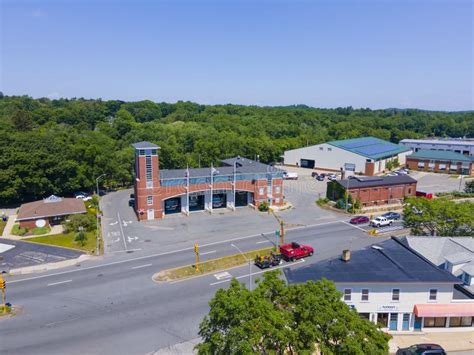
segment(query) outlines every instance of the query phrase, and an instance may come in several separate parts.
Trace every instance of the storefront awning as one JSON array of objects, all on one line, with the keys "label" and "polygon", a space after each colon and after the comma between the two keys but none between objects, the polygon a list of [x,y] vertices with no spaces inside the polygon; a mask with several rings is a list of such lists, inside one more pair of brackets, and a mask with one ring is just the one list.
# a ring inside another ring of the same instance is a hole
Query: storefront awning
[{"label": "storefront awning", "polygon": [[421,317],[459,317],[474,316],[474,303],[453,303],[451,304],[418,304],[414,306],[414,312],[416,316]]}]

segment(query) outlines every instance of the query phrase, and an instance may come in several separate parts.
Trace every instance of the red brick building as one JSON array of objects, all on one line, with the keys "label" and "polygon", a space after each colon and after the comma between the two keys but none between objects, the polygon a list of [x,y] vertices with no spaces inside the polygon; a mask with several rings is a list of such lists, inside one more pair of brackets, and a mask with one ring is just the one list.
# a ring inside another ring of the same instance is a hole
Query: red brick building
[{"label": "red brick building", "polygon": [[66,216],[76,214],[82,214],[87,212],[84,203],[81,199],[71,198],[62,198],[53,195],[45,199],[38,201],[27,203],[21,205],[16,219],[19,223],[21,228],[33,229],[39,227],[43,227],[60,223]]},{"label": "red brick building", "polygon": [[441,173],[461,174],[470,176],[474,175],[474,157],[450,151],[432,150],[418,150],[418,151],[407,157],[407,165],[410,170],[423,171]]},{"label": "red brick building", "polygon": [[401,203],[405,197],[411,197],[416,196],[416,189],[417,181],[406,175],[400,175],[398,176],[362,177],[355,176],[349,179],[334,181],[328,184],[327,197],[332,200],[337,200],[343,198],[346,190],[348,191],[354,201],[359,200],[362,208],[363,207]]},{"label": "red brick building", "polygon": [[148,142],[140,142],[133,144],[135,151],[135,181],[134,185],[135,197],[135,210],[139,220],[150,220],[162,218],[167,214],[180,213],[188,214],[197,211],[207,211],[211,212],[216,209],[226,208],[233,209],[249,205],[257,206],[264,201],[274,206],[280,206],[284,204],[283,186],[283,171],[253,160],[238,157],[222,161],[222,166],[209,168],[160,170],[159,165],[158,146]]}]

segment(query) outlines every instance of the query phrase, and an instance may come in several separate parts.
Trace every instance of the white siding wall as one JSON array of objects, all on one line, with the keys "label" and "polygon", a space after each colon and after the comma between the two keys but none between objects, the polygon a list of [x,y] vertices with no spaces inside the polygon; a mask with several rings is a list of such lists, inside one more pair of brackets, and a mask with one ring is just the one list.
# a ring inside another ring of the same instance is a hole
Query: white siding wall
[{"label": "white siding wall", "polygon": [[469,156],[474,156],[474,144],[462,144],[462,142],[440,142],[434,143],[418,141],[420,142],[406,142],[400,141],[399,144],[405,146],[412,148],[414,152],[416,148],[417,149],[440,150],[454,151],[453,152],[457,150],[462,152],[463,151],[469,151]]},{"label": "white siding wall", "polygon": [[289,165],[300,165],[300,159],[308,159],[315,160],[315,167],[323,168],[324,169],[339,170],[346,163],[356,164],[356,172],[365,172],[365,167],[366,157],[338,148],[329,144],[324,143],[322,144],[286,151],[284,154],[284,164]]}]

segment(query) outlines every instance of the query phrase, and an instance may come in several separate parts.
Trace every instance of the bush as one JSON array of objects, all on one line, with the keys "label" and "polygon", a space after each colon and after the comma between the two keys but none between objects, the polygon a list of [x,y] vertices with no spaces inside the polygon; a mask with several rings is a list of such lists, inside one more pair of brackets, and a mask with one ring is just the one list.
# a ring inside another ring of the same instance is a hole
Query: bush
[{"label": "bush", "polygon": [[68,221],[64,223],[65,233],[75,232],[79,231],[79,227],[83,227],[83,231],[93,231],[96,226],[96,217],[91,214],[78,214],[69,216]]},{"label": "bush", "polygon": [[323,206],[327,204],[328,204],[329,200],[328,198],[319,198],[316,202],[317,205],[319,206]]},{"label": "bush", "polygon": [[258,209],[260,212],[264,212],[268,211],[269,207],[269,203],[266,201],[264,201],[259,204]]},{"label": "bush", "polygon": [[75,237],[75,241],[81,245],[82,246],[84,246],[85,245],[87,241],[87,237],[83,230],[77,233]]},{"label": "bush", "polygon": [[469,180],[471,181],[466,181],[464,191],[465,193],[469,193],[474,194],[474,180]]},{"label": "bush", "polygon": [[20,228],[19,224],[15,224],[12,229],[11,233],[18,236],[23,236],[28,233],[28,228]]}]

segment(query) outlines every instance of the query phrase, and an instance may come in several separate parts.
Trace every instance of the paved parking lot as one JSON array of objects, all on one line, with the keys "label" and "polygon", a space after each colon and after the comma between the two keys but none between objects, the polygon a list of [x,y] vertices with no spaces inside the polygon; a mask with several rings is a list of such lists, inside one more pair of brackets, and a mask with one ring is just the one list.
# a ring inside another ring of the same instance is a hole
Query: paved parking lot
[{"label": "paved parking lot", "polygon": [[18,268],[48,263],[58,262],[70,259],[77,258],[84,253],[79,251],[51,246],[11,240],[0,239],[0,251],[0,272]]},{"label": "paved parking lot", "polygon": [[433,193],[440,192],[463,191],[465,186],[466,178],[461,178],[454,175],[434,173],[420,172],[415,171],[410,173],[410,176],[418,180],[417,190],[427,192]]},{"label": "paved parking lot", "polygon": [[[275,217],[270,214],[259,212],[249,207],[239,208],[235,211],[225,209],[213,212],[211,216],[210,212],[196,212],[186,216],[180,214],[169,216],[161,220],[138,222],[132,208],[128,206],[129,195],[133,190],[123,190],[104,196],[101,202],[101,206],[104,213],[103,224],[104,242],[106,253],[132,252],[146,249],[151,250],[172,248],[176,249],[189,247],[191,242],[208,243],[250,235],[259,234],[279,229],[279,225]],[[325,195],[326,183],[317,181],[310,176],[311,172],[307,170],[302,173],[298,181],[285,181],[285,192],[286,200],[292,204],[292,208],[277,213],[288,224],[294,227],[347,219],[344,215],[319,208],[315,203],[318,197]]]}]

